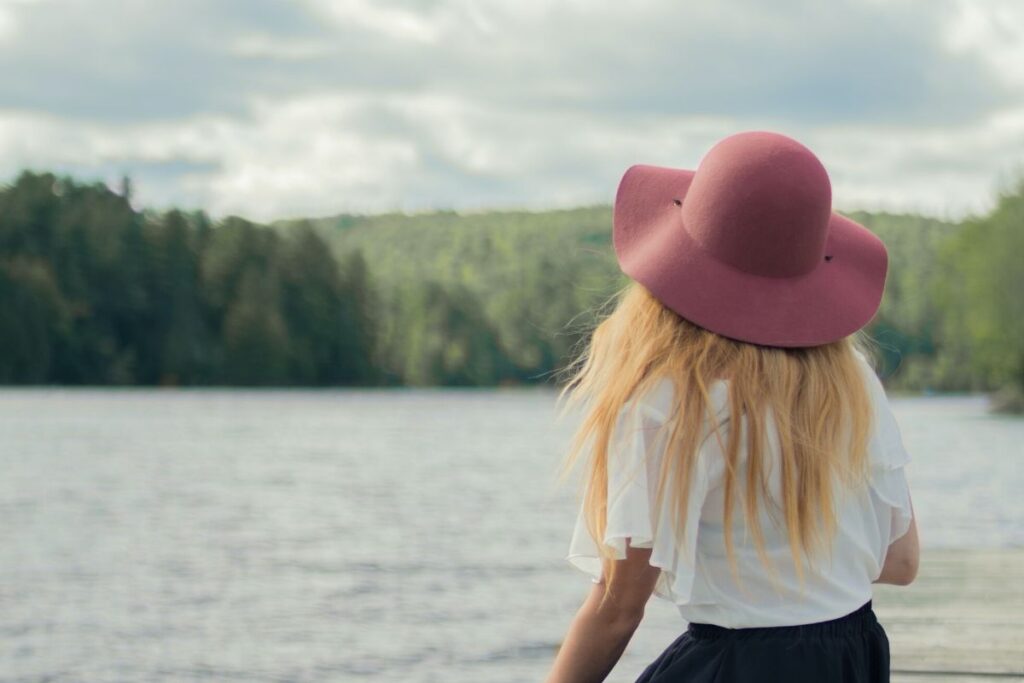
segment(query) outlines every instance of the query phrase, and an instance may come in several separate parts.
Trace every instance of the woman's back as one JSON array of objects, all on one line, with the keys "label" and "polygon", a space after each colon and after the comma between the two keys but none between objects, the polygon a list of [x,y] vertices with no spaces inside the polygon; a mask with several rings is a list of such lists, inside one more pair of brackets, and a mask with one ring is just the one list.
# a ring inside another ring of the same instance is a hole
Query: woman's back
[{"label": "woman's back", "polygon": [[[856,353],[874,408],[874,428],[868,442],[869,473],[868,486],[855,491],[834,479],[837,528],[828,551],[812,564],[805,562],[803,588],[793,565],[789,535],[781,516],[782,496],[777,435],[773,419],[767,422],[768,501],[760,501],[759,512],[765,552],[774,572],[767,572],[741,516],[734,516],[732,525],[737,571],[734,577],[728,560],[724,536],[725,456],[722,449],[724,441],[708,437],[702,443],[688,501],[685,545],[679,546],[671,530],[673,514],[667,495],[655,510],[656,488],[668,430],[661,429],[672,409],[673,383],[665,378],[646,394],[629,402],[639,409],[632,413],[628,403],[620,417],[622,427],[608,458],[608,510],[605,542],[624,558],[627,537],[632,547],[652,548],[650,564],[662,568],[654,593],[675,603],[686,621],[716,624],[731,628],[805,624],[847,615],[872,597],[872,582],[880,576],[889,544],[907,532],[911,521],[910,497],[904,467],[910,461],[882,384],[862,353]],[[581,508],[567,559],[597,580],[602,575],[597,550],[586,529]],[[728,415],[728,380],[718,380],[708,387],[717,421]],[[746,451],[741,449],[736,479],[746,481]],[[743,509],[743,486],[739,486],[736,505]],[[771,513],[766,504],[779,507]]]},{"label": "woman's back", "polygon": [[585,453],[584,494],[567,559],[596,580],[559,653],[550,681],[603,680],[639,622],[652,592],[673,601],[690,625],[637,679],[643,683],[848,681],[883,683],[889,676],[888,640],[871,607],[872,581],[911,576],[917,543],[904,467],[909,460],[881,384],[860,349],[866,349],[864,328],[878,311],[886,281],[888,254],[883,242],[866,227],[833,210],[830,177],[818,157],[797,140],[769,131],[744,131],[717,142],[694,169],[635,163],[625,171],[615,193],[611,239],[621,271],[633,281],[566,369],[568,405],[587,406],[562,472]]}]

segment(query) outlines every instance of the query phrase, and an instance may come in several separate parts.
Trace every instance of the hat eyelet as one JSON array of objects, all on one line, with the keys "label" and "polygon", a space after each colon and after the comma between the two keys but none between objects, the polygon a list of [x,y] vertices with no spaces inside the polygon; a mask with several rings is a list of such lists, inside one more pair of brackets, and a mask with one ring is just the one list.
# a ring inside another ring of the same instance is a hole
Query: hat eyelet
[{"label": "hat eyelet", "polygon": [[674,204],[678,207],[682,205],[682,200],[678,198],[674,198],[673,201]]},{"label": "hat eyelet", "polygon": [[833,255],[825,255],[824,258],[825,261],[830,261],[833,259]]}]

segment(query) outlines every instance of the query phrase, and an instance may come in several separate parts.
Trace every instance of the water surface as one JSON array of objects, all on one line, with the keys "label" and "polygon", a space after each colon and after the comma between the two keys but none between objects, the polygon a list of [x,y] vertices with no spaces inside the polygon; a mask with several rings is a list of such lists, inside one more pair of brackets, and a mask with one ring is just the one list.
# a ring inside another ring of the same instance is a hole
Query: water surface
[{"label": "water surface", "polygon": [[[546,389],[296,391],[15,389],[0,391],[0,554],[0,681],[541,681],[557,645],[591,582],[564,560],[575,512],[571,489],[555,487],[554,472],[574,425],[555,421],[555,394]],[[994,548],[1024,545],[1024,420],[986,415],[980,395],[892,399],[912,460],[908,470],[923,544],[935,547]],[[672,606],[657,599],[610,681],[629,681],[685,626]]]}]

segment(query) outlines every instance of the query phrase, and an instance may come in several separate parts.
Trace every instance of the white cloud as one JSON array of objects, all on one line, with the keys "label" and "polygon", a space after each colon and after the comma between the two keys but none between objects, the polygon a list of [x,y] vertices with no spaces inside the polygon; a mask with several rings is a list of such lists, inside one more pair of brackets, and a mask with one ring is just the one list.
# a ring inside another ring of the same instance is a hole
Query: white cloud
[{"label": "white cloud", "polygon": [[420,12],[385,6],[387,4],[368,0],[311,0],[311,5],[325,16],[335,21],[344,28],[357,27],[394,39],[430,44],[438,42],[441,26],[437,20]]},{"label": "white cloud", "polygon": [[325,40],[315,41],[300,39],[278,37],[264,32],[243,34],[235,37],[229,41],[229,51],[236,56],[250,58],[266,58],[284,60],[303,60],[330,54],[336,50],[336,46]]},{"label": "white cloud", "polygon": [[980,121],[962,126],[891,128],[873,126],[825,127],[808,134],[808,144],[816,150],[829,170],[833,183],[833,198],[838,208],[921,212],[955,220],[972,213],[982,213],[991,208],[1001,181],[1024,169],[1024,106],[1016,110],[996,113]]},{"label": "white cloud", "polygon": [[14,33],[15,21],[9,10],[6,9],[2,6],[0,6],[0,41],[4,40]]},{"label": "white cloud", "polygon": [[[136,182],[137,199],[143,204],[160,205],[187,197],[218,216],[237,213],[261,220],[347,211],[416,210],[439,206],[467,208],[568,206],[611,201],[620,173],[634,162],[693,167],[716,140],[736,130],[764,127],[753,121],[692,117],[638,119],[635,125],[540,112],[513,112],[435,96],[395,95],[387,98],[324,96],[259,104],[247,120],[207,116],[175,123],[143,123],[131,126],[88,123],[70,125],[58,119],[8,115],[0,119],[0,150],[8,175],[34,159],[34,166],[91,169],[112,179],[135,168],[178,167],[181,172],[157,185]],[[993,199],[997,178],[1024,157],[1024,113],[1023,109],[958,127],[888,128],[873,126],[771,127],[803,140],[819,154],[832,176],[836,208],[915,210],[952,217],[986,209]],[[366,119],[387,120],[388,126],[367,133]]]},{"label": "white cloud", "polygon": [[26,5],[38,0],[0,0],[0,41],[13,36],[17,27],[16,14],[16,10],[19,5]]},{"label": "white cloud", "polygon": [[1024,158],[1024,58],[1019,55],[1024,18],[1012,0],[957,0],[958,4],[840,0],[826,7],[797,0],[766,5],[748,0],[706,4],[645,0],[632,5],[526,0],[515,4],[493,0],[315,0],[285,5],[269,0],[183,1],[144,13],[141,3],[126,9],[118,26],[92,24],[92,3],[13,4],[0,0],[0,15],[19,26],[0,50],[17,67],[0,74],[0,171],[9,176],[26,166],[111,178],[131,172],[140,204],[201,206],[218,215],[235,212],[263,220],[286,216],[441,207],[559,206],[610,201],[622,170],[636,162],[692,167],[718,138],[742,129],[774,129],[802,139],[821,155],[834,181],[836,206],[917,210],[954,216],[989,206],[998,180]]},{"label": "white cloud", "polygon": [[974,51],[989,63],[997,77],[1014,86],[1024,86],[1024,5],[1018,0],[956,0],[956,16],[947,24],[946,39],[951,49],[959,51]]}]

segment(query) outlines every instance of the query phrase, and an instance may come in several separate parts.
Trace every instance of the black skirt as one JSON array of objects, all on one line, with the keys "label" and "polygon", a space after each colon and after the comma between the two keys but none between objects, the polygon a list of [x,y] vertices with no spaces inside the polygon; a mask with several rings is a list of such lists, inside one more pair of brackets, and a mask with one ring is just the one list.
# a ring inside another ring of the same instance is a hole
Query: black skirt
[{"label": "black skirt", "polygon": [[756,683],[888,683],[890,676],[889,641],[873,610],[870,600],[856,610],[839,618],[821,622],[789,626],[737,628],[733,629],[710,624],[689,623],[685,632],[672,643],[643,671],[636,683]]}]

